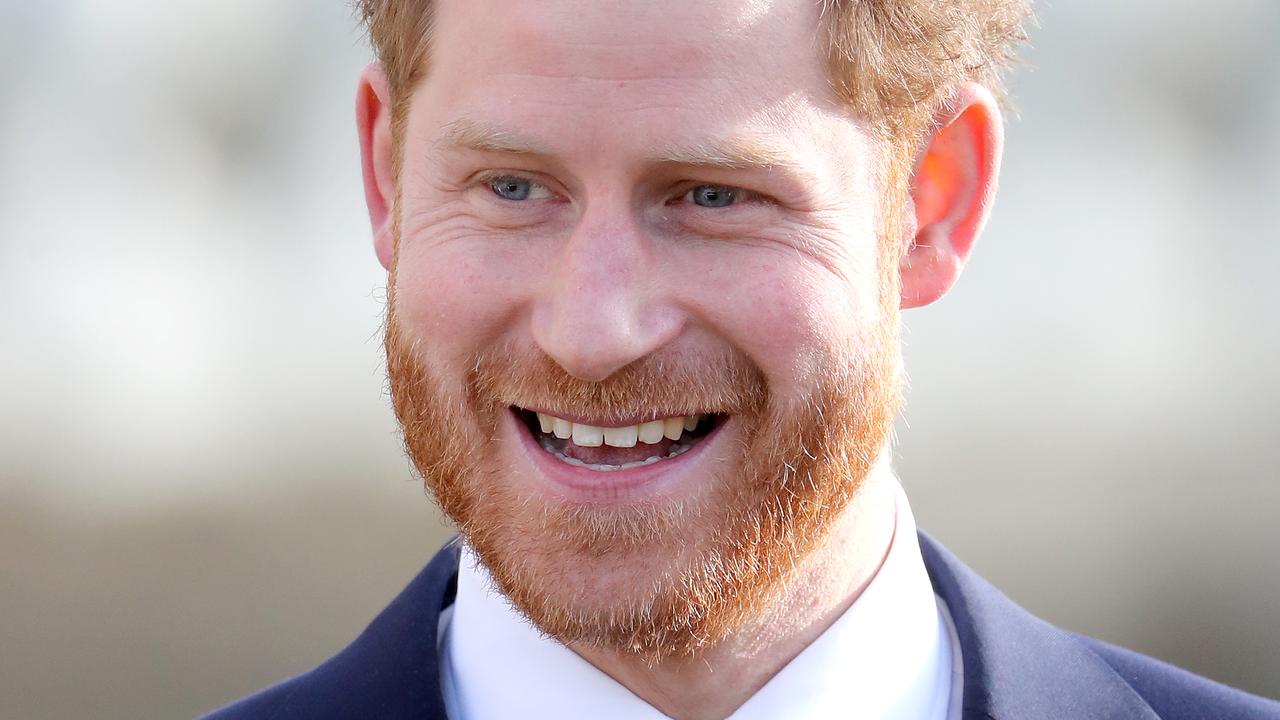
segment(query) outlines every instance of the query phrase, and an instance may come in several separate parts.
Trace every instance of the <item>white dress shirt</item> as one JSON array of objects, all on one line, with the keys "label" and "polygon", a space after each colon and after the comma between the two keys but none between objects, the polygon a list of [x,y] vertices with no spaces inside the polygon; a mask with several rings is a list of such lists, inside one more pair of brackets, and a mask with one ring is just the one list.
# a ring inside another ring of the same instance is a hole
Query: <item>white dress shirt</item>
[{"label": "white dress shirt", "polygon": [[[881,718],[887,720],[943,720],[959,716],[961,677],[958,646],[946,607],[934,594],[921,557],[914,520],[904,494],[899,487],[895,533],[887,557],[869,585],[845,613],[729,717],[734,720],[837,718]],[[660,720],[666,716],[560,643],[541,634],[495,588],[469,548],[462,547],[456,602],[440,619],[441,686],[451,720],[562,720],[566,718],[609,718],[613,720]]]}]

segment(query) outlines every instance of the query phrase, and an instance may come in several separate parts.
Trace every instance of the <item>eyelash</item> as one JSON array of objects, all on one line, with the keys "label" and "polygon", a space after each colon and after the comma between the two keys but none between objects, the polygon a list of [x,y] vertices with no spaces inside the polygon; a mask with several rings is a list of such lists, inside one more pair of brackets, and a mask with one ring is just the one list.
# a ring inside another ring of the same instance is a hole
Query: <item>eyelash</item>
[{"label": "eyelash", "polygon": [[[677,191],[665,204],[670,205],[683,202],[693,207],[708,210],[713,210],[718,208],[705,208],[686,200],[693,191],[701,187],[711,187],[729,190],[737,194],[737,198],[731,207],[772,202],[770,198],[760,193],[737,186],[704,182],[685,183],[677,186]],[[492,191],[492,182],[505,178],[520,179],[542,188],[554,196],[560,195],[548,183],[540,181],[537,177],[523,172],[501,171],[493,171],[479,175],[476,180],[476,186],[484,190],[494,198],[505,203],[519,204],[527,201],[515,201],[504,198]]]},{"label": "eyelash", "polygon": [[771,202],[768,197],[760,193],[738,186],[705,182],[696,183],[688,184],[682,186],[679,193],[674,196],[668,204],[672,204],[676,202],[686,202],[691,205],[705,209],[718,209],[716,208],[706,208],[695,204],[690,200],[686,201],[692,192],[703,187],[729,191],[735,194],[735,200],[731,206],[736,207],[744,205],[753,205],[764,202]]},{"label": "eyelash", "polygon": [[541,181],[535,177],[521,172],[499,171],[492,171],[476,176],[475,187],[488,191],[494,198],[508,202],[525,202],[523,201],[511,201],[498,195],[492,190],[492,186],[495,181],[503,179],[516,179],[528,182],[532,185],[543,189],[554,196],[560,194],[551,188],[550,184]]}]

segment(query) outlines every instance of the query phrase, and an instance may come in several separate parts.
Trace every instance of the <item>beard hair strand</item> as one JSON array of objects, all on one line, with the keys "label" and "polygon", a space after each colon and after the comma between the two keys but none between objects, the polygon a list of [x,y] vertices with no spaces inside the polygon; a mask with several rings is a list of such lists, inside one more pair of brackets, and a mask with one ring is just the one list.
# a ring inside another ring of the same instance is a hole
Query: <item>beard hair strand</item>
[{"label": "beard hair strand", "polygon": [[[392,398],[408,454],[425,483],[503,593],[541,631],[563,643],[633,653],[653,665],[669,657],[689,657],[718,642],[762,612],[795,574],[796,562],[815,549],[855,497],[888,438],[899,402],[900,376],[897,345],[882,332],[856,361],[832,360],[809,397],[789,404],[771,396],[761,371],[742,356],[727,352],[709,358],[660,353],[638,360],[598,384],[570,376],[544,354],[506,347],[474,357],[462,372],[462,387],[448,387],[445,366],[424,357],[418,344],[407,340],[391,303],[385,337]],[[619,421],[657,409],[671,415],[711,412],[732,417],[739,431],[735,460],[721,464],[702,492],[682,501],[615,503],[604,507],[548,502],[495,463],[499,421],[510,406],[572,409],[579,414]]]}]

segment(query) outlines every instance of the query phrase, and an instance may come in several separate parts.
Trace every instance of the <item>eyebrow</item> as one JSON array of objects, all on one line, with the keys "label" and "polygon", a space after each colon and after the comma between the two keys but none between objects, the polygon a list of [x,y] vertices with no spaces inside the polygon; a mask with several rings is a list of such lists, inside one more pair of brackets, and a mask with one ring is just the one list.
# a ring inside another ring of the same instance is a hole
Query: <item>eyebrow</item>
[{"label": "eyebrow", "polygon": [[448,123],[440,137],[438,144],[445,147],[456,149],[526,155],[548,155],[552,154],[548,149],[532,139],[511,131],[464,117]]},{"label": "eyebrow", "polygon": [[761,138],[748,135],[716,143],[701,143],[689,146],[672,146],[660,149],[654,156],[658,162],[693,166],[705,166],[732,169],[769,169],[777,167],[793,167],[797,165],[794,155],[783,148]]},{"label": "eyebrow", "polygon": [[[720,142],[660,147],[651,154],[650,160],[655,163],[731,169],[767,169],[798,166],[795,156],[785,148],[758,136],[747,135]],[[464,117],[446,124],[438,142],[442,146],[454,149],[533,156],[549,156],[554,154],[548,147],[532,138],[504,128]]]}]

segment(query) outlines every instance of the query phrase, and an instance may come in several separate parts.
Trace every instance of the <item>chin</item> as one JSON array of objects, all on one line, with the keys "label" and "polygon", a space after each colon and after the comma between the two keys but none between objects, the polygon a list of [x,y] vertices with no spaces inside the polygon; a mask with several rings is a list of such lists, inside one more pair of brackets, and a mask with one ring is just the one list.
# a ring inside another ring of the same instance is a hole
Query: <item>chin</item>
[{"label": "chin", "polygon": [[747,498],[738,484],[743,458],[732,457],[740,449],[733,421],[710,422],[687,451],[629,474],[627,470],[592,471],[561,462],[539,444],[533,431],[516,411],[497,436],[513,441],[490,444],[497,451],[482,464],[489,469],[470,477],[475,484],[466,491],[442,493],[460,501],[446,509],[499,588],[540,630],[568,645],[639,654],[652,661],[693,654],[725,636],[756,609],[757,588],[769,583],[750,569],[760,566],[749,560],[752,550],[743,543],[742,514],[730,510]]},{"label": "chin", "polygon": [[[687,526],[678,534],[637,543],[630,534],[626,543],[587,544],[552,531],[493,533],[483,539],[468,538],[500,590],[543,632],[572,647],[585,647],[642,655],[654,661],[673,656],[689,656],[732,631],[723,612],[708,612],[708,607],[721,608],[737,603],[733,597],[713,598],[689,590],[705,586],[707,566],[703,551],[707,546],[700,528]],[[626,514],[613,510],[597,516],[576,528],[589,527],[592,534],[636,527]]]}]

